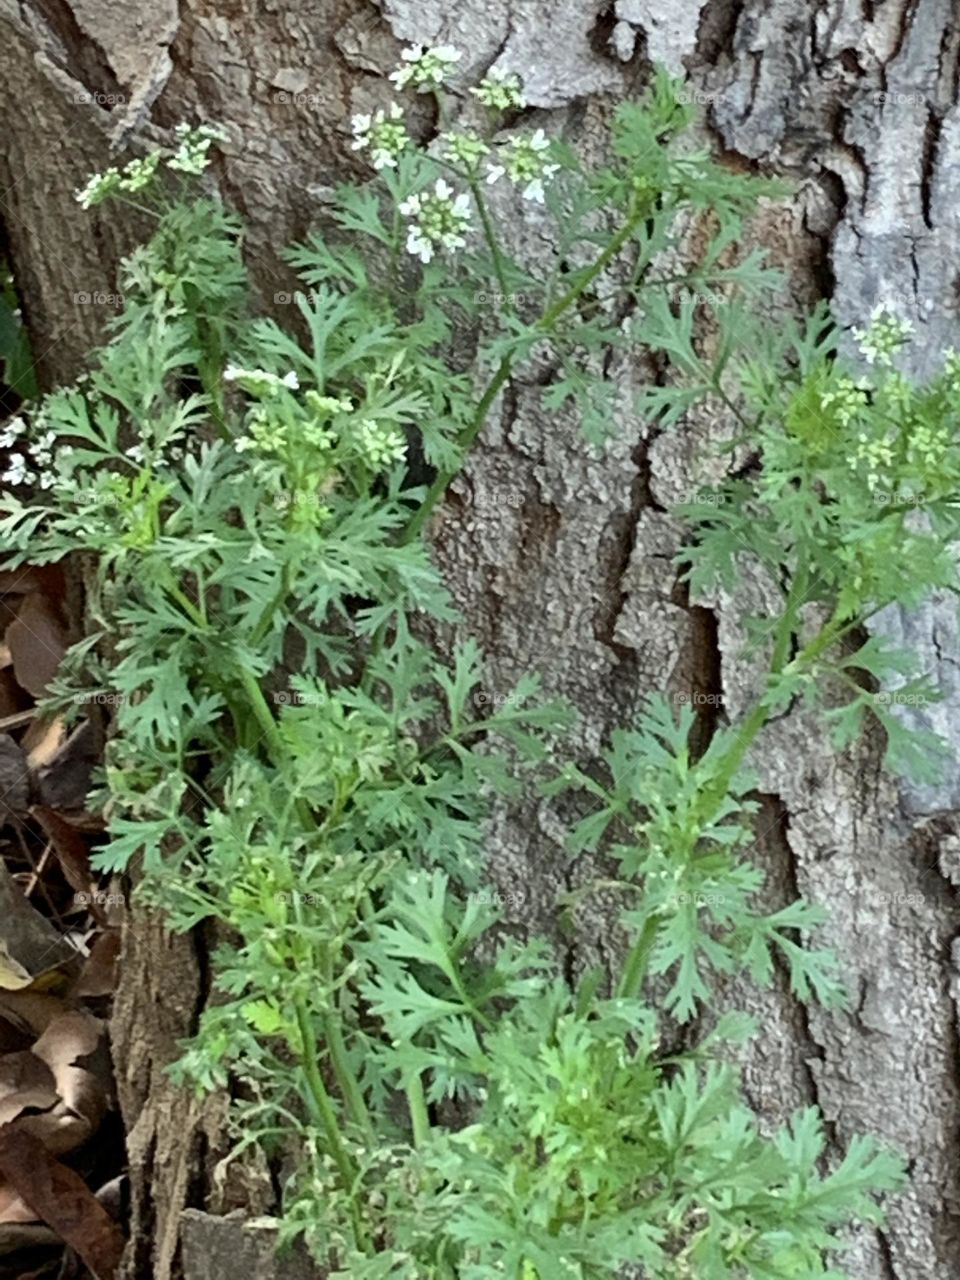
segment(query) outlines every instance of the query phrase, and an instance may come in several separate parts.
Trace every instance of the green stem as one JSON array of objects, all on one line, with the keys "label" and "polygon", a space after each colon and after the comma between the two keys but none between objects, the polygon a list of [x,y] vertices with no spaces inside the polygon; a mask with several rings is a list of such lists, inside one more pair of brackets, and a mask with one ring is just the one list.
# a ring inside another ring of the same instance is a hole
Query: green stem
[{"label": "green stem", "polygon": [[[324,1037],[333,1071],[351,1119],[370,1136],[373,1131],[369,1115],[355,1076],[350,1067],[340,1024],[334,1015],[327,1015],[323,1020]],[[278,767],[285,757],[285,747],[275,718],[253,673],[245,668],[239,668],[240,679],[250,707],[267,743],[269,754]],[[316,826],[315,818],[303,802],[298,805],[301,817],[307,826]]]},{"label": "green stem", "polygon": [[[704,789],[701,822],[704,826],[714,817],[747,753],[769,719],[770,708],[765,698],[761,697],[737,730],[733,741],[711,783]],[[650,917],[643,925],[628,954],[618,991],[620,997],[629,998],[637,995],[646,973],[647,959],[660,923],[655,917]],[[791,584],[786,611],[778,629],[772,664],[773,673],[778,674],[786,668],[786,657],[795,624],[797,611],[802,603],[809,578],[805,563]],[[828,648],[856,624],[831,619],[788,666],[799,671],[811,665]]]},{"label": "green stem", "polygon": [[[502,359],[480,400],[473,418],[457,437],[456,444],[464,459],[468,450],[484,426],[490,408],[512,372],[512,358],[508,355]],[[400,545],[407,545],[419,536],[427,520],[449,485],[462,468],[463,462],[438,474],[431,485],[423,502],[406,526],[399,539]]]},{"label": "green stem", "polygon": [[323,1130],[327,1144],[339,1173],[344,1190],[350,1198],[351,1215],[357,1247],[365,1251],[368,1242],[356,1201],[356,1188],[359,1172],[342,1142],[338,1120],[318,1066],[318,1047],[305,1000],[302,996],[295,996],[294,1005],[302,1049],[302,1066],[307,1083],[313,1108]]},{"label": "green stem", "polygon": [[[479,401],[475,415],[457,437],[456,444],[461,457],[460,463],[438,474],[429,488],[423,503],[410,520],[400,538],[400,545],[406,545],[419,536],[431,514],[452,481],[460,472],[470,447],[484,426],[488,414],[497,396],[509,378],[513,367],[513,357],[508,354],[501,361]],[[533,327],[544,334],[549,333],[560,318],[577,300],[627,243],[646,213],[646,206],[634,208],[627,220],[591,265],[563,295],[547,309]]]},{"label": "green stem", "polygon": [[617,991],[618,997],[630,999],[637,996],[646,973],[648,957],[658,929],[658,920],[654,917],[649,917],[642,927],[630,950]]},{"label": "green stem", "polygon": [[474,175],[468,179],[470,189],[477,209],[486,242],[491,253],[495,274],[506,305],[512,310],[503,260],[486,204],[483,198],[482,191]]},{"label": "green stem", "polygon": [[238,674],[249,705],[267,743],[269,752],[275,764],[280,764],[285,754],[284,746],[277,722],[268,704],[258,681],[252,672],[244,667],[238,667]]},{"label": "green stem", "polygon": [[421,1075],[417,1071],[408,1078],[405,1089],[413,1133],[414,1145],[419,1148],[423,1146],[428,1142],[431,1129]]}]

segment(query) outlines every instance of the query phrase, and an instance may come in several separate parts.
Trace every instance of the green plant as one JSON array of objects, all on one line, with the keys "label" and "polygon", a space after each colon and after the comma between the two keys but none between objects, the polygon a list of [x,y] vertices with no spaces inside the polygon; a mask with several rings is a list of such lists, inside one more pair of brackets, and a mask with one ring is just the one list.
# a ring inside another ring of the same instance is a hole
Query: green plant
[{"label": "green plant", "polygon": [[[733,300],[774,283],[758,256],[736,257],[741,220],[766,188],[683,148],[687,116],[669,79],[658,77],[647,101],[616,112],[609,164],[587,172],[568,148],[537,133],[501,143],[481,132],[444,133],[429,152],[413,147],[398,109],[356,118],[356,144],[380,171],[376,184],[341,188],[331,227],[289,253],[305,287],[292,328],[249,315],[239,224],[211,197],[168,196],[167,176],[203,172],[215,133],[183,127],[174,147],[90,180],[81,202],[133,197],[158,218],[154,236],[123,265],[124,311],[81,384],[56,391],[12,430],[42,486],[41,498],[5,495],[0,529],[10,565],[91,553],[90,616],[101,627],[70,652],[52,704],[73,709],[99,687],[118,703],[102,789],[111,835],[98,860],[107,870],[142,865],[143,884],[181,929],[218,921],[217,999],[175,1071],[199,1089],[232,1088],[240,1153],[251,1142],[296,1158],[285,1192],[282,1236],[304,1235],[329,1274],[361,1280],[610,1277],[631,1262],[650,1277],[827,1277],[846,1222],[880,1220],[875,1196],[900,1184],[899,1160],[860,1138],[828,1173],[818,1115],[806,1110],[772,1137],[762,1136],[719,1046],[751,1034],[749,1020],[728,1015],[687,1054],[666,1053],[660,1027],[703,1011],[713,971],[771,981],[773,950],[785,957],[797,998],[843,1003],[831,956],[806,945],[821,912],[804,902],[767,916],[754,907],[762,876],[749,860],[751,805],[744,758],[770,718],[799,697],[823,703],[842,747],[868,711],[879,717],[898,761],[922,758],[871,683],[904,665],[861,631],[872,612],[954,582],[955,358],[935,385],[917,389],[890,367],[899,331],[881,316],[863,340],[879,376],[855,383],[837,355],[826,315],[766,348]],[[419,535],[513,373],[534,358],[552,367],[545,404],[576,403],[593,446],[614,427],[616,402],[595,358],[618,346],[669,353],[682,380],[643,392],[642,410],[671,424],[706,394],[725,400],[754,456],[753,466],[684,510],[692,532],[681,558],[695,587],[737,579],[744,558],[782,586],[782,608],[755,628],[769,671],[743,721],[720,730],[699,758],[690,747],[693,718],[654,698],[639,726],[613,734],[604,776],[555,763],[567,713],[538,701],[531,677],[491,716],[476,711],[483,655],[469,642],[446,661],[423,636],[456,615]],[[573,788],[591,808],[570,838],[609,864],[627,946],[621,974],[568,981],[545,940],[511,938],[490,909],[482,843],[489,803],[539,775],[547,794]],[[509,180],[553,221],[561,246],[547,281],[508,252],[485,196],[488,181]],[[443,48],[409,55],[396,83],[439,94],[456,52]],[[694,271],[680,279],[659,269],[693,222],[712,229]],[[698,350],[691,292],[716,295],[714,358]],[[490,111],[520,106],[522,87],[508,77],[488,77],[475,94]],[[414,440],[433,476],[422,486],[406,460]],[[652,977],[670,979],[664,1012],[654,1009]]]}]

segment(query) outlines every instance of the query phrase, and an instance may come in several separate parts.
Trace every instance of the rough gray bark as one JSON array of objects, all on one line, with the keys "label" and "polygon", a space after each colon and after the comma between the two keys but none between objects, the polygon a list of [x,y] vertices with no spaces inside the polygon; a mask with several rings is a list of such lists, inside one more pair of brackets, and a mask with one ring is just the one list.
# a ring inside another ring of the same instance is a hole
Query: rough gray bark
[{"label": "rough gray bark", "polygon": [[[382,7],[326,0],[308,13],[283,4],[236,0],[218,13],[197,0],[156,4],[149,13],[99,0],[0,0],[7,145],[0,211],[44,377],[68,376],[80,366],[101,314],[71,295],[113,290],[113,265],[128,228],[78,210],[69,194],[124,139],[150,141],[184,117],[223,121],[234,137],[219,175],[224,193],[252,222],[251,259],[267,301],[285,286],[273,249],[307,229],[334,177],[350,168],[348,115],[383,101],[398,41],[453,42],[465,50],[464,79],[493,63],[522,73],[540,124],[597,140],[611,102],[642,87],[649,56],[689,73],[705,105],[711,139],[736,164],[758,164],[797,182],[796,199],[759,217],[755,233],[788,272],[797,306],[826,293],[842,322],[862,322],[875,302],[888,301],[918,325],[917,368],[926,372],[957,333],[958,33],[950,24],[951,0],[742,0],[555,0],[548,9],[532,0],[383,0]],[[754,1008],[765,1030],[745,1068],[748,1090],[771,1123],[800,1103],[819,1102],[838,1144],[864,1128],[885,1136],[911,1159],[912,1188],[893,1205],[886,1233],[861,1232],[849,1273],[857,1280],[936,1280],[960,1271],[957,1162],[956,897],[960,876],[960,830],[952,813],[960,781],[926,792],[904,790],[880,773],[875,742],[835,759],[825,752],[818,726],[796,714],[768,729],[754,760],[766,796],[756,854],[768,872],[771,903],[802,893],[832,909],[829,939],[840,953],[856,1002],[846,1017],[802,1010],[782,987],[766,998],[737,986],[724,999]],[[722,415],[704,412],[669,436],[652,437],[628,414],[604,457],[586,457],[574,421],[540,412],[535,386],[516,381],[434,525],[436,551],[471,631],[489,654],[488,689],[496,695],[532,668],[583,713],[577,752],[586,759],[653,689],[706,696],[735,716],[754,679],[729,600],[688,601],[670,563],[680,535],[664,508],[690,489],[708,442],[724,432]],[[134,1218],[142,1233],[129,1273],[168,1280],[183,1205],[218,1210],[198,1128],[191,1135],[154,1067],[121,1090],[134,1150]],[[542,928],[551,918],[554,892],[590,875],[563,852],[557,813],[532,799],[497,821],[491,846],[505,900],[520,924]],[[152,947],[150,1000],[163,1004],[166,976],[190,997],[139,1027],[141,1061],[163,1059],[192,1024],[204,993],[195,958],[138,918],[118,1005],[117,1056],[127,1051],[145,981],[144,940]],[[956,626],[943,605],[891,620],[951,693],[938,724],[950,732],[960,696]],[[600,908],[584,911],[570,964],[607,956],[605,919]],[[626,386],[646,371],[630,364],[611,371]],[[83,94],[124,101],[82,103]],[[523,230],[534,251],[537,226]]]}]

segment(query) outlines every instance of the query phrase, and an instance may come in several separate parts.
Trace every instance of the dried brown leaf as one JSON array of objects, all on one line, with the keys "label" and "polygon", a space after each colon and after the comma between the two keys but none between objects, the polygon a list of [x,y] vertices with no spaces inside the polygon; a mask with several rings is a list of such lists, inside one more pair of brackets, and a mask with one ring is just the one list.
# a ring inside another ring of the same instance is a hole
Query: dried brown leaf
[{"label": "dried brown leaf", "polygon": [[14,670],[18,683],[36,698],[42,698],[67,648],[67,636],[59,612],[46,595],[39,591],[34,591],[23,598],[13,622],[7,627],[5,639],[11,650]]},{"label": "dried brown leaf", "polygon": [[40,1220],[46,1223],[68,1244],[72,1247],[100,1280],[114,1280],[124,1247],[122,1232],[80,1177],[53,1157],[41,1141],[15,1124],[0,1128],[0,1173],[17,1192]]}]

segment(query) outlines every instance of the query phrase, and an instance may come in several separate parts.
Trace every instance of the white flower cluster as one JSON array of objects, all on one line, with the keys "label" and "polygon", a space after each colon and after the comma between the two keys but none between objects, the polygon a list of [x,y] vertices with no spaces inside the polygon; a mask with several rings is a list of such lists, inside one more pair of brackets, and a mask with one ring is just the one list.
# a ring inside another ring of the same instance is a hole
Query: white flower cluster
[{"label": "white flower cluster", "polygon": [[945,353],[943,372],[951,391],[956,394],[960,393],[960,353],[950,347]]},{"label": "white flower cluster", "polygon": [[165,155],[168,167],[188,174],[201,174],[209,163],[208,153],[213,141],[226,141],[226,134],[220,129],[209,126],[194,127],[188,124],[180,124],[174,129],[179,144],[172,154],[161,151],[150,152],[147,156],[130,161],[121,170],[113,165],[100,174],[94,174],[83,188],[75,192],[75,197],[82,208],[88,209],[101,203],[116,191],[135,193],[145,188],[152,182]]},{"label": "white flower cluster", "polygon": [[52,469],[54,460],[54,448],[57,438],[57,431],[48,429],[40,431],[32,441],[28,441],[29,428],[23,419],[18,416],[9,420],[0,430],[0,448],[8,449],[17,448],[23,451],[9,455],[6,469],[0,477],[3,482],[14,486],[35,483],[43,490],[51,488],[56,482],[57,477]]},{"label": "white flower cluster", "polygon": [[858,445],[855,453],[850,461],[855,467],[865,463],[867,470],[867,487],[872,491],[876,488],[881,478],[881,472],[888,471],[894,462],[894,454],[891,442],[885,438],[872,439],[864,431],[858,435]]},{"label": "white flower cluster", "polygon": [[861,351],[868,363],[889,366],[893,358],[913,332],[913,326],[910,321],[896,316],[884,303],[880,303],[872,311],[869,325],[864,329],[854,328],[853,333]]},{"label": "white flower cluster", "polygon": [[409,46],[401,55],[403,61],[399,67],[390,74],[389,78],[400,90],[409,84],[415,87],[419,93],[428,92],[441,86],[445,81],[448,71],[463,57],[460,51],[451,46],[426,47],[422,46]]},{"label": "white flower cluster", "polygon": [[545,194],[544,185],[558,170],[560,166],[548,160],[550,144],[542,129],[537,129],[532,135],[513,138],[505,145],[500,154],[501,163],[489,165],[487,175],[488,184],[495,182],[504,174],[515,184],[522,187],[522,197],[543,204]]},{"label": "white flower cluster", "polygon": [[523,94],[519,77],[514,73],[493,67],[478,85],[470,89],[470,93],[486,106],[492,109],[502,111],[513,108],[520,109],[527,105]]},{"label": "white flower cluster", "polygon": [[203,172],[209,163],[208,152],[213,142],[222,142],[227,140],[227,136],[222,130],[208,126],[193,127],[187,124],[179,124],[175,130],[178,141],[177,151],[167,161],[169,168],[188,174],[197,175]]},{"label": "white flower cluster", "polygon": [[433,191],[412,195],[399,205],[400,213],[410,221],[406,245],[408,252],[426,264],[430,262],[438,248],[451,250],[463,247],[466,242],[466,234],[470,227],[469,195],[463,193],[456,195],[446,181],[441,178],[436,180]]},{"label": "white flower cluster", "polygon": [[259,397],[268,397],[284,389],[296,391],[299,387],[298,375],[292,370],[282,376],[260,369],[248,370],[229,364],[222,375],[225,381],[238,383],[249,394]]},{"label": "white flower cluster", "polygon": [[824,406],[832,405],[839,420],[846,425],[867,406],[870,384],[865,378],[856,381],[842,376],[838,381],[835,390],[827,393],[821,397]]},{"label": "white flower cluster", "polygon": [[406,440],[402,432],[396,428],[384,426],[371,419],[363,419],[359,425],[356,435],[356,443],[364,459],[372,469],[378,470],[404,459],[406,452]]},{"label": "white flower cluster", "polygon": [[387,109],[380,108],[373,114],[355,114],[352,119],[354,138],[352,149],[356,151],[369,150],[372,166],[377,170],[396,167],[398,157],[409,144],[410,139],[403,122],[403,112],[397,104],[393,104]]},{"label": "white flower cluster", "polygon": [[443,135],[442,140],[446,155],[452,162],[461,166],[470,174],[475,174],[478,170],[482,159],[490,153],[490,148],[473,129],[462,133],[451,133]]}]

